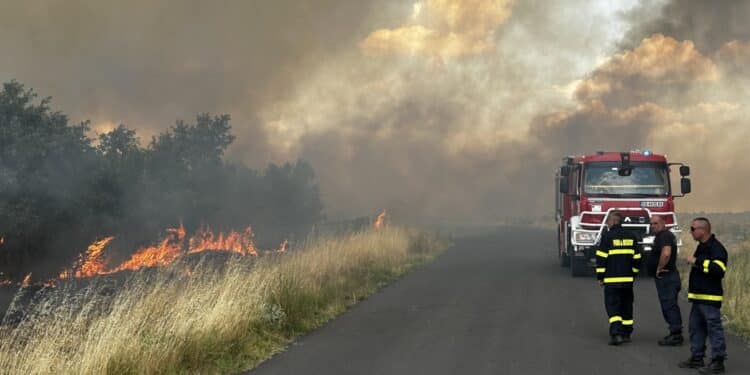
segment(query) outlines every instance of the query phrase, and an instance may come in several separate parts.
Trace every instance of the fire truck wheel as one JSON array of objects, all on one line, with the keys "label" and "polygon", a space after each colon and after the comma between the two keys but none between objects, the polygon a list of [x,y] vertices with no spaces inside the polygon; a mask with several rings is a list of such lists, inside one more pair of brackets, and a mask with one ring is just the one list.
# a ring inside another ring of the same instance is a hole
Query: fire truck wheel
[{"label": "fire truck wheel", "polygon": [[563,253],[559,253],[559,259],[561,268],[562,267],[570,267],[570,258],[567,254]]},{"label": "fire truck wheel", "polygon": [[585,258],[581,257],[572,257],[570,260],[571,275],[574,277],[582,277],[590,275],[590,270],[588,266],[588,263]]}]

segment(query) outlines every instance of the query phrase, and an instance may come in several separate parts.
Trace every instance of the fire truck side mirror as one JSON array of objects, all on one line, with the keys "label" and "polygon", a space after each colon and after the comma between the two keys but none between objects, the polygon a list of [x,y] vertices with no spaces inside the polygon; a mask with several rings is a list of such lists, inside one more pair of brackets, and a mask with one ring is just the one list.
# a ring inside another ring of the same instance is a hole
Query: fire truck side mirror
[{"label": "fire truck side mirror", "polygon": [[570,175],[570,167],[568,166],[562,166],[560,169],[560,176],[567,177]]},{"label": "fire truck side mirror", "polygon": [[680,170],[680,174],[682,177],[686,177],[690,175],[690,167],[688,166],[681,166],[679,170]]},{"label": "fire truck side mirror", "polygon": [[682,195],[685,195],[691,193],[691,180],[683,177],[681,180],[681,191]]},{"label": "fire truck side mirror", "polygon": [[566,177],[561,177],[559,180],[559,192],[562,194],[568,194],[569,192],[569,179],[566,175]]}]

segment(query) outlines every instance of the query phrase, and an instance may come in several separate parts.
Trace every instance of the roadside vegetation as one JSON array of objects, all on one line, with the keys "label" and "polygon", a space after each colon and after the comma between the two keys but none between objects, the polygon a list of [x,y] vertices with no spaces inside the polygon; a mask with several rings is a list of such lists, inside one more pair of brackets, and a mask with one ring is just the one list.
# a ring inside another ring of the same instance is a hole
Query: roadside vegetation
[{"label": "roadside vegetation", "polygon": [[727,272],[724,283],[725,291],[725,300],[723,310],[725,314],[729,317],[729,326],[736,332],[745,338],[750,339],[750,240],[745,242],[733,245],[729,247],[731,268]]},{"label": "roadside vegetation", "polygon": [[141,140],[136,131],[121,124],[95,128],[88,122],[76,123],[51,107],[51,99],[39,97],[16,80],[0,85],[0,283],[7,280],[19,282],[30,273],[33,282],[55,277],[65,267],[69,266],[89,244],[105,236],[117,237],[110,247],[121,250],[117,255],[125,259],[131,254],[124,252],[148,244],[156,234],[181,222],[190,234],[204,226],[220,231],[245,227],[251,223],[260,246],[276,246],[284,240],[304,239],[312,227],[324,220],[313,166],[303,161],[270,165],[257,171],[224,156],[235,140],[229,115],[198,114],[193,121],[176,121],[173,126],[164,125],[161,132],[150,139]]},{"label": "roadside vegetation", "polygon": [[5,322],[0,329],[0,367],[4,372],[30,374],[141,374],[164,373],[234,373],[251,368],[283,349],[296,337],[320,326],[389,282],[434,257],[449,244],[441,237],[397,227],[386,227],[338,236],[313,239],[285,253],[271,253],[254,257],[229,256],[217,262],[209,256],[190,262],[178,262],[160,269],[141,270],[120,281],[102,277],[83,286],[63,285],[42,292],[28,307],[24,318],[17,322]]}]

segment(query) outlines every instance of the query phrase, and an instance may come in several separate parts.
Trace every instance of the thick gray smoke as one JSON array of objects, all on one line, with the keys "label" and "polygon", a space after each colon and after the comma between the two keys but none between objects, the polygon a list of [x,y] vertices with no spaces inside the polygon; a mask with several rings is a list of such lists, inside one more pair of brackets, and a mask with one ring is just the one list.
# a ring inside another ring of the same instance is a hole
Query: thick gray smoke
[{"label": "thick gray smoke", "polygon": [[506,217],[545,214],[551,212],[552,172],[561,156],[602,149],[623,150],[648,147],[695,166],[695,193],[681,204],[684,210],[750,210],[737,184],[724,182],[750,179],[750,169],[742,160],[747,137],[750,43],[745,16],[749,11],[745,2],[620,2],[616,5],[590,0],[517,1],[503,0],[325,1],[223,2],[221,6],[196,2],[146,1],[120,6],[91,1],[51,1],[4,4],[0,8],[0,80],[15,78],[49,96],[76,120],[90,118],[102,130],[123,121],[146,136],[168,127],[176,117],[190,118],[197,112],[231,113],[237,139],[228,156],[253,166],[299,158],[308,159],[316,170],[328,216],[349,216],[389,209],[396,217],[413,220],[492,220]]},{"label": "thick gray smoke", "polygon": [[637,7],[629,12],[628,16],[633,25],[622,41],[625,48],[631,48],[637,46],[643,38],[658,33],[672,37],[678,40],[689,40],[693,42],[698,50],[706,54],[712,54],[723,48],[725,44],[734,40],[747,40],[750,35],[750,23],[746,22],[750,14],[750,2],[743,0],[704,1],[700,0],[672,0],[662,4],[662,2],[644,1]]}]

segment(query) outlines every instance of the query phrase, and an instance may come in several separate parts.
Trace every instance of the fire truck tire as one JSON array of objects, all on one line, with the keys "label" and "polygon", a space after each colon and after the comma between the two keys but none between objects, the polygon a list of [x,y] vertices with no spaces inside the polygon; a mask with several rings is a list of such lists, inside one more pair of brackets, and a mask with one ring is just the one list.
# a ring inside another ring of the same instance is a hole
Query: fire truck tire
[{"label": "fire truck tire", "polygon": [[561,237],[558,232],[558,247],[560,244],[560,242],[564,242],[565,250],[561,254],[558,248],[558,255],[561,268],[562,267],[570,267],[570,254],[572,253],[572,249],[571,245],[568,240],[570,237],[570,231],[568,228],[567,234],[567,238],[559,238]]},{"label": "fire truck tire", "polygon": [[590,276],[591,272],[588,266],[588,263],[585,258],[581,257],[571,257],[570,260],[571,275],[574,277],[581,277]]},{"label": "fire truck tire", "polygon": [[570,267],[570,258],[567,254],[563,253],[559,253],[559,259],[561,268],[562,267]]}]

